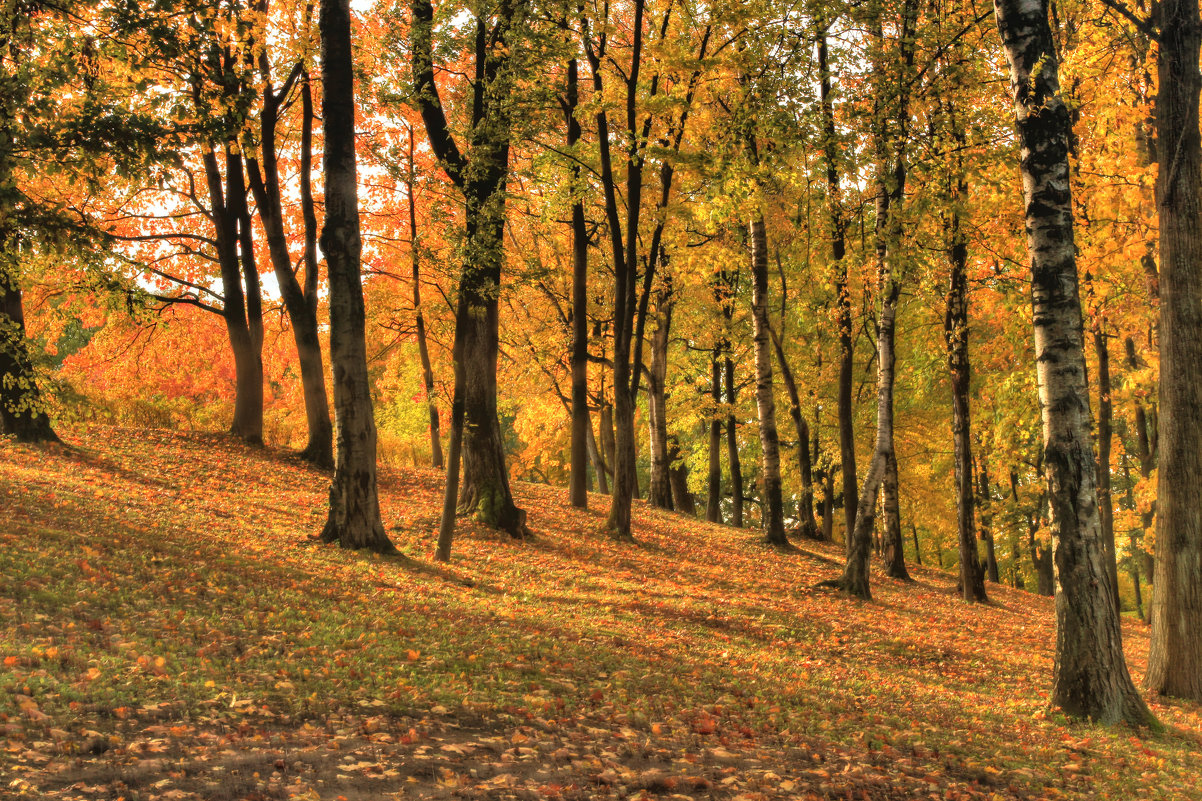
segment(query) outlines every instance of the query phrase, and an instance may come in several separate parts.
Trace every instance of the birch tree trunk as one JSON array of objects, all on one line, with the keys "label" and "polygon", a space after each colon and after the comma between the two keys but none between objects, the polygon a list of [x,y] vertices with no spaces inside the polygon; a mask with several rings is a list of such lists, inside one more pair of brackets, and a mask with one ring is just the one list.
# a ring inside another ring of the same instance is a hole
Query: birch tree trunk
[{"label": "birch tree trunk", "polygon": [[1086,380],[1082,318],[1075,257],[1068,157],[1070,119],[1060,96],[1057,61],[1045,0],[995,0],[996,18],[1010,74],[1019,141],[1031,272],[1036,366],[1043,427],[1043,468],[1048,488],[1054,546],[1057,634],[1050,703],[1072,716],[1107,723],[1155,724],[1154,718],[1134,686],[1123,658],[1119,621],[1102,542],[1090,430],[1089,392]]},{"label": "birch tree trunk", "polygon": [[1198,335],[1202,312],[1202,140],[1199,128],[1199,96],[1202,83],[1198,62],[1202,31],[1197,0],[1164,0],[1160,5],[1161,29],[1158,66],[1158,93],[1155,104],[1158,154],[1157,204],[1160,214],[1160,299],[1159,458],[1155,561],[1151,610],[1152,632],[1146,681],[1149,688],[1170,696],[1202,700],[1202,507],[1198,502],[1198,489],[1202,482],[1202,336]]},{"label": "birch tree trunk", "polygon": [[348,548],[366,548],[383,553],[393,553],[396,549],[384,532],[379,506],[376,467],[377,438],[366,357],[364,305],[361,280],[361,245],[357,196],[354,89],[349,0],[321,0],[319,20],[323,88],[322,115],[324,130],[325,218],[320,243],[328,264],[330,317],[330,349],[333,380],[337,450],[334,479],[330,491],[329,515],[320,539]]}]

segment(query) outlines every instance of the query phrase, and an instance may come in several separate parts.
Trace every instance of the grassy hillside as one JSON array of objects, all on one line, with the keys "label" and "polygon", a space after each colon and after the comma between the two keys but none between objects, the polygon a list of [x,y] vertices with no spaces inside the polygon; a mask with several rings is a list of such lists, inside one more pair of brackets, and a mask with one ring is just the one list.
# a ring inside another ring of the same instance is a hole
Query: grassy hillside
[{"label": "grassy hillside", "polygon": [[[608,501],[593,495],[589,513],[567,507],[566,490],[528,484],[514,488],[538,538],[522,544],[464,523],[449,568],[431,563],[442,482],[434,470],[387,473],[382,490],[386,526],[413,564],[310,544],[324,519],[328,478],[281,454],[245,448],[219,436],[98,428],[66,433],[66,447],[0,446],[0,798],[146,799],[613,798],[1065,798],[1202,799],[1202,709],[1150,699],[1166,733],[1072,725],[1045,711],[1053,634],[1051,601],[991,584],[992,606],[968,607],[956,598],[951,575],[917,567],[915,585],[874,576],[874,603],[846,601],[811,585],[838,572],[842,548],[807,546],[784,555],[758,544],[756,532],[697,522],[635,505],[638,547],[610,543],[600,533]],[[1148,630],[1129,621],[1123,635],[1136,680],[1143,676]]]}]

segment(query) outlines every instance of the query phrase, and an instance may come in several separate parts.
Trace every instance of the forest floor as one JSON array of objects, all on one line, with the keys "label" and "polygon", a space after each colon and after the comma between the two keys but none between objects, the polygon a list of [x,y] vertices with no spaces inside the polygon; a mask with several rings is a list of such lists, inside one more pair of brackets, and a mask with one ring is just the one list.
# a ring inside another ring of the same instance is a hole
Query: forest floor
[{"label": "forest floor", "polygon": [[[564,488],[516,484],[536,539],[520,543],[464,522],[449,567],[431,562],[442,484],[433,470],[393,471],[382,476],[383,513],[390,535],[415,564],[310,543],[324,520],[329,478],[276,451],[246,448],[222,436],[96,427],[65,432],[66,446],[0,446],[0,798],[253,801],[361,801],[391,798],[592,799],[1202,798],[1202,709],[1149,698],[1164,733],[1073,724],[1046,709],[1054,640],[1051,600],[990,584],[991,604],[968,607],[957,599],[951,574],[917,567],[912,585],[874,575],[874,602],[857,603],[811,587],[839,571],[841,547],[805,544],[794,554],[760,545],[757,534],[635,506],[636,545],[614,543],[601,534],[608,500],[594,494],[589,512],[569,508]],[[1142,676],[1149,641],[1145,626],[1126,620],[1124,644],[1137,682]]]}]

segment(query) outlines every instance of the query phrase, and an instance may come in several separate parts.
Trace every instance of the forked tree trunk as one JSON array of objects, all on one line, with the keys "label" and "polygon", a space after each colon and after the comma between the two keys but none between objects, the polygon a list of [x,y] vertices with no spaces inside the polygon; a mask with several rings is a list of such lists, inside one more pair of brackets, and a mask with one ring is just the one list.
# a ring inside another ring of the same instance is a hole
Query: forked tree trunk
[{"label": "forked tree trunk", "polygon": [[223,179],[214,148],[208,146],[202,155],[214,229],[218,264],[222,278],[223,300],[222,313],[235,362],[235,407],[230,433],[252,444],[262,444],[263,394],[262,384],[261,335],[258,350],[248,313],[250,309],[245,293],[239,249],[239,231],[238,210],[234,196],[244,188],[241,178],[241,158],[227,145],[225,155],[226,173]]},{"label": "forked tree trunk", "polygon": [[[1050,703],[1070,715],[1103,723],[1155,724],[1154,719],[1132,682],[1124,660],[1119,622],[1102,541],[1096,491],[1096,464],[1092,451],[1081,310],[1075,259],[1068,157],[1070,120],[1059,93],[1058,68],[1046,0],[995,0],[996,18],[1010,74],[1021,153],[1028,249],[1030,255],[1036,367],[1043,423],[1043,467],[1048,486],[1056,577],[1056,645]],[[1195,48],[1193,72],[1198,68]]]},{"label": "forked tree trunk", "polygon": [[1159,170],[1156,195],[1160,216],[1159,237],[1161,258],[1159,288],[1160,308],[1159,457],[1154,588],[1151,603],[1151,641],[1146,682],[1149,688],[1166,695],[1202,701],[1202,506],[1198,501],[1198,489],[1202,484],[1202,339],[1197,328],[1202,316],[1202,139],[1199,128],[1199,96],[1202,83],[1198,62],[1202,30],[1197,0],[1164,0],[1160,5],[1161,34],[1159,43],[1158,90],[1155,106]]},{"label": "forked tree trunk", "polygon": [[753,212],[749,227],[751,245],[751,266],[753,281],[752,313],[756,376],[756,397],[760,434],[764,529],[767,543],[779,547],[789,547],[789,542],[784,529],[778,431],[776,423],[770,326],[767,305],[768,275],[767,235],[762,213],[758,209]]},{"label": "forked tree trunk", "polygon": [[[877,413],[876,442],[859,498],[843,575],[829,584],[854,597],[870,599],[868,567],[878,494],[892,467],[892,478],[896,480],[894,437],[894,406],[896,313],[900,296],[900,278],[897,265],[902,233],[900,218],[907,173],[906,159],[909,113],[909,73],[913,62],[914,34],[918,11],[917,0],[905,0],[902,7],[897,80],[900,89],[891,101],[897,104],[892,114],[884,112],[885,92],[878,99],[875,144],[877,166],[876,243],[880,312],[877,328]],[[885,506],[889,559],[885,565],[889,575],[896,578],[910,579],[905,567],[897,503]],[[883,42],[881,20],[878,16],[874,24],[875,36]],[[883,63],[876,66],[883,76],[889,72]]]},{"label": "forked tree trunk", "polygon": [[330,345],[336,425],[337,453],[334,478],[330,490],[329,515],[320,539],[348,548],[366,548],[388,554],[396,550],[384,531],[380,514],[376,470],[377,437],[366,358],[365,315],[360,272],[361,247],[357,194],[354,87],[349,0],[321,0],[319,21],[323,88],[322,115],[324,129],[325,219],[320,242],[328,264],[330,319]]},{"label": "forked tree trunk", "polygon": [[[292,330],[298,357],[306,416],[308,441],[301,455],[305,460],[321,468],[333,468],[332,428],[325,385],[325,374],[317,317],[317,292],[316,258],[309,262],[306,250],[306,287],[302,288],[293,266],[284,225],[276,141],[276,133],[281,105],[296,81],[301,82],[302,102],[302,183],[308,184],[308,172],[311,168],[312,101],[307,72],[299,65],[277,94],[272,84],[268,56],[265,50],[260,57],[260,70],[264,80],[260,118],[260,154],[258,159],[247,156],[245,160],[249,182],[266,239],[270,261]],[[310,230],[306,216],[305,240],[307,250],[313,243],[315,224]],[[302,205],[307,202],[311,213],[311,189],[306,186]]]},{"label": "forked tree trunk", "polygon": [[7,263],[0,267],[0,433],[14,435],[20,443],[60,442],[46,413],[30,356],[23,312],[22,293],[15,276],[8,265],[16,261],[16,254],[9,253],[11,238],[6,231],[0,244],[0,259]]},{"label": "forked tree trunk", "polygon": [[414,90],[430,143],[444,171],[463,195],[465,203],[465,256],[460,275],[455,340],[461,346],[463,383],[462,478],[458,499],[459,514],[473,514],[480,522],[519,537],[527,536],[526,513],[514,505],[497,411],[497,365],[499,349],[499,301],[510,143],[509,73],[506,67],[510,56],[509,35],[526,10],[522,0],[500,3],[491,30],[487,18],[477,18],[474,50],[475,74],[470,102],[472,124],[467,155],[456,145],[439,96],[433,64],[433,8],[429,0],[413,0],[411,30]]},{"label": "forked tree trunk", "polygon": [[783,348],[783,344],[779,335],[775,329],[769,329],[783,381],[790,399],[789,413],[794,425],[797,442],[798,465],[801,476],[801,496],[799,500],[800,533],[804,539],[818,540],[822,538],[816,523],[814,513],[814,472],[812,467],[810,434],[809,427],[802,413],[799,389]]}]

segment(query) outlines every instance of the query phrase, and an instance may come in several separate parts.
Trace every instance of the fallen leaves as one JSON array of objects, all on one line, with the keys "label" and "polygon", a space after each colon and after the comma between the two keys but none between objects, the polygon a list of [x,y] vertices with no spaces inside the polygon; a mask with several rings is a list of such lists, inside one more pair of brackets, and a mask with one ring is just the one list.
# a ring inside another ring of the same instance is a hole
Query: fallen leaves
[{"label": "fallen leaves", "polygon": [[[327,479],[291,462],[211,436],[105,429],[80,440],[75,452],[0,446],[0,512],[12,523],[0,533],[0,573],[12,579],[0,592],[0,763],[15,798],[98,797],[116,792],[115,775],[145,798],[204,798],[235,785],[230,797],[322,799],[386,792],[465,798],[715,798],[1091,797],[1103,792],[1148,799],[1197,797],[1198,709],[1159,706],[1156,713],[1185,732],[1151,743],[1144,737],[1063,725],[1038,696],[1050,667],[1051,617],[1048,602],[998,586],[996,607],[966,608],[945,591],[951,577],[918,569],[918,587],[882,585],[879,603],[861,609],[802,589],[830,568],[816,558],[763,551],[750,534],[636,508],[643,549],[596,539],[595,514],[566,507],[554,488],[516,485],[541,536],[521,545],[467,523],[457,559],[444,574],[407,571],[386,560],[329,549],[287,547],[320,526]],[[440,481],[432,470],[384,476],[385,517],[402,508],[408,521],[436,521]],[[419,526],[397,531],[397,543],[412,555],[423,553],[433,532]],[[1124,634],[1136,671],[1146,649],[1146,633],[1134,628]]]}]

